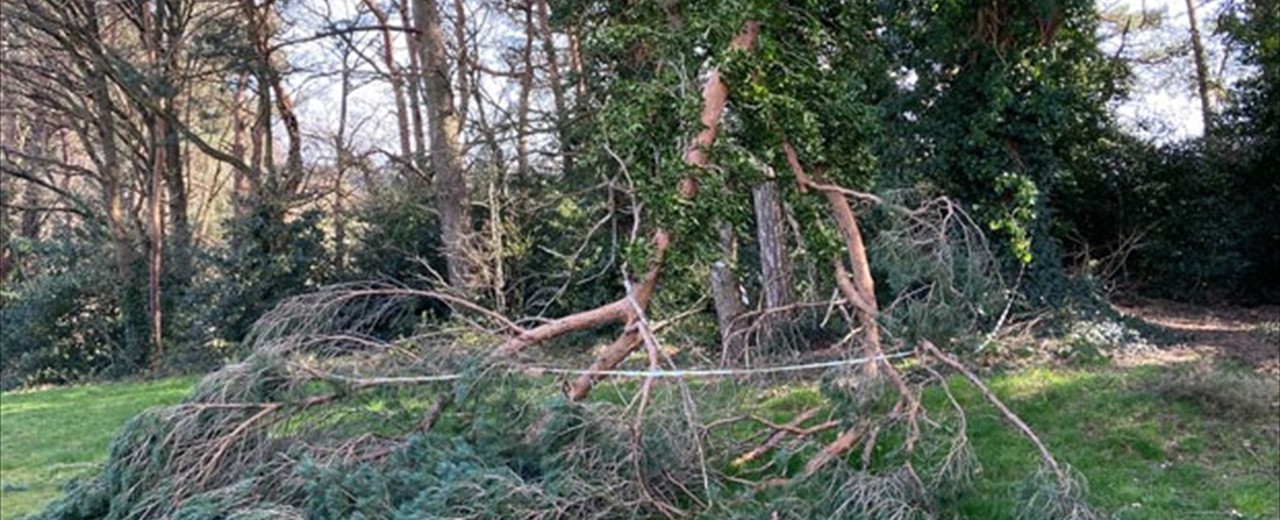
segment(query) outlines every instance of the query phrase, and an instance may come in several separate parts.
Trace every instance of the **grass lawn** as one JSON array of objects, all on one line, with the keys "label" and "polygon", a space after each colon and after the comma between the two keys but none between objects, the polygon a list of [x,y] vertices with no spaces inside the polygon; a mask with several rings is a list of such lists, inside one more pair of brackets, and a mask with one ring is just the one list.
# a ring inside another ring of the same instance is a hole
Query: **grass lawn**
[{"label": "grass lawn", "polygon": [[[1240,518],[1250,519],[1280,519],[1280,410],[1273,408],[1253,418],[1214,419],[1200,405],[1161,397],[1156,387],[1167,372],[1179,368],[1166,366],[1148,366],[1127,369],[1105,368],[1086,370],[1033,370],[994,378],[989,385],[1041,438],[1061,463],[1067,463],[1087,479],[1091,504],[1122,519]],[[968,384],[953,377],[952,384],[961,403],[969,409],[969,433],[984,470],[972,489],[955,506],[966,518],[1012,518],[1011,496],[1024,476],[1036,466],[1033,448],[1001,419]]]},{"label": "grass lawn", "polygon": [[[1157,387],[1176,366],[1157,365],[1132,368],[1111,367],[1036,369],[995,376],[988,381],[992,389],[1039,434],[1061,463],[1068,464],[1088,480],[1091,504],[1122,519],[1240,518],[1251,519],[1280,519],[1280,410],[1269,406],[1269,412],[1245,418],[1224,419],[1197,404],[1163,397]],[[63,482],[90,473],[103,461],[111,436],[130,416],[147,407],[176,402],[187,393],[195,380],[188,378],[145,383],[122,383],[6,394],[0,397],[0,504],[0,519],[7,520],[33,511],[55,496]],[[957,377],[949,380],[958,400],[969,410],[969,434],[984,469],[973,488],[942,508],[943,518],[997,519],[1013,518],[1014,496],[1021,481],[1038,464],[1032,447],[1007,425],[968,383]],[[782,397],[821,401],[810,385]],[[939,405],[944,395],[935,389],[924,396]]]},{"label": "grass lawn", "polygon": [[0,520],[9,520],[35,511],[59,493],[63,484],[76,477],[92,474],[106,457],[108,445],[118,430],[130,417],[149,407],[176,403],[188,393],[194,384],[195,378],[180,378],[141,383],[115,383],[0,394]]}]

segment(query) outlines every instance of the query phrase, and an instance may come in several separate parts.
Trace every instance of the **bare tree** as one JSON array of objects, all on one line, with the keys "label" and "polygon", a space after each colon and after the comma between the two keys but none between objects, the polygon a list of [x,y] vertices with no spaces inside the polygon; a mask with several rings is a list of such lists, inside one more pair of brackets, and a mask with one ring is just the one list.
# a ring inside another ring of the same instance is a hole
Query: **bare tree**
[{"label": "bare tree", "polygon": [[462,119],[454,102],[453,88],[450,82],[450,72],[440,13],[434,0],[415,0],[415,25],[417,29],[417,44],[422,66],[422,76],[425,92],[430,138],[430,164],[433,172],[436,207],[440,220],[450,287],[466,293],[474,267],[471,247],[470,196],[466,183],[461,142]]},{"label": "bare tree", "polygon": [[394,38],[387,13],[372,0],[363,0],[363,4],[374,16],[379,26],[382,39],[382,53],[393,95],[396,111],[396,119],[401,156],[403,160],[408,160],[412,157],[411,134],[409,123],[409,109],[406,99],[403,71],[395,58]]}]

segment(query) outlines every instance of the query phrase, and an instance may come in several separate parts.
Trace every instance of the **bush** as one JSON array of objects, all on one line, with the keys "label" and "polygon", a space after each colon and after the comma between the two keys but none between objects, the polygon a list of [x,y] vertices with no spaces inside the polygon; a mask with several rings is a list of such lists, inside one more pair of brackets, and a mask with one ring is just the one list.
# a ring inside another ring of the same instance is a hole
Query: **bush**
[{"label": "bush", "polygon": [[285,298],[312,290],[332,279],[332,254],[325,248],[320,211],[307,211],[294,220],[282,221],[272,217],[269,209],[264,208],[240,220],[231,220],[226,223],[232,244],[207,260],[215,267],[190,293],[189,308],[202,310],[193,322],[195,344],[191,356],[208,355],[220,357],[218,351],[239,343],[243,339],[257,319]]},{"label": "bush", "polygon": [[403,283],[423,279],[430,279],[433,270],[443,277],[446,269],[438,222],[431,206],[418,195],[422,190],[393,186],[372,197],[358,210],[356,217],[363,229],[352,255],[351,271],[348,277],[354,280],[392,280]]},{"label": "bush", "polygon": [[0,310],[0,331],[4,332],[0,346],[0,388],[7,389],[27,385],[71,383],[93,377],[105,372],[128,372],[137,362],[126,350],[117,289],[111,277],[99,274],[113,269],[100,260],[111,256],[93,248],[93,243],[60,241],[35,245],[42,259],[40,272],[12,285],[12,290]]},{"label": "bush", "polygon": [[1105,287],[1133,291],[1149,296],[1186,301],[1238,300],[1248,302],[1276,301],[1279,275],[1280,233],[1270,163],[1265,174],[1258,174],[1245,156],[1224,141],[1199,139],[1159,146],[1143,143],[1130,136],[1118,135],[1098,147],[1096,154],[1082,161],[1079,173],[1059,179],[1055,235],[1070,246],[1076,269]]}]

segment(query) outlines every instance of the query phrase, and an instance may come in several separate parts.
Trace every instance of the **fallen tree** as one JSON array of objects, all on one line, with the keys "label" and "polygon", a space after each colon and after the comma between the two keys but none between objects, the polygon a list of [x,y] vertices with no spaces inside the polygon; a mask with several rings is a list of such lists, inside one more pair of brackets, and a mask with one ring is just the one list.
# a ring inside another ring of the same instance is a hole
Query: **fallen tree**
[{"label": "fallen tree", "polygon": [[[823,161],[803,155],[816,137],[775,122],[784,115],[774,106],[745,110],[737,117],[762,121],[775,148],[743,151],[784,160],[796,193],[823,201],[810,226],[834,226],[839,248],[813,251],[838,296],[819,303],[828,310],[821,322],[842,331],[827,361],[698,369],[679,368],[649,313],[672,255],[686,238],[662,222],[634,224],[649,227],[647,260],[638,279],[623,266],[624,295],[608,304],[530,326],[448,292],[375,285],[339,286],[289,300],[260,320],[250,338],[253,355],[206,378],[184,404],[143,414],[124,428],[101,475],[81,484],[44,514],[48,518],[248,518],[449,517],[453,518],[782,517],[928,518],[975,477],[977,467],[965,433],[966,412],[952,396],[943,370],[959,372],[1037,449],[1044,471],[1029,477],[1026,518],[1096,518],[1075,475],[965,365],[943,350],[961,348],[990,294],[999,294],[998,276],[975,225],[949,200],[908,193],[868,194],[843,186],[824,174]],[[703,86],[698,131],[682,154],[685,168],[668,190],[688,205],[715,196],[698,177],[717,168],[710,161],[731,96],[730,84],[712,67]],[[537,357],[533,351],[569,334],[618,323],[623,330],[584,369],[564,365],[562,356]],[[407,338],[379,338],[376,331],[414,299],[434,299],[454,308],[454,320]],[[768,79],[767,67],[752,68],[746,56],[758,45],[763,23],[748,20],[731,40],[727,60],[745,59],[747,71],[736,72],[745,89]],[[880,306],[869,250],[903,262],[886,268],[899,286],[894,299]],[[859,218],[861,210],[880,213],[886,222],[870,245]],[[925,330],[938,312],[971,320],[949,329]],[[811,395],[801,410],[772,400],[770,392]],[[940,408],[928,409],[920,395],[933,386],[948,397]],[[644,346],[643,369],[619,368]],[[591,394],[607,377],[612,393]],[[563,377],[559,390],[545,379]]]}]

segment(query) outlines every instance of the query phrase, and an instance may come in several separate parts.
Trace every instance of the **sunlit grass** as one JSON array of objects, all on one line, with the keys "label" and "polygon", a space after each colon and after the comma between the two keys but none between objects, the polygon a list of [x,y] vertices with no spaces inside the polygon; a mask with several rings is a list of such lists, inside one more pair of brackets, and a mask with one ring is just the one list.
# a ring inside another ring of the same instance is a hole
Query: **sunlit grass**
[{"label": "sunlit grass", "polygon": [[[1081,473],[1090,485],[1090,503],[1123,519],[1210,518],[1247,518],[1270,519],[1280,517],[1280,428],[1275,417],[1265,416],[1234,422],[1212,419],[1196,406],[1161,398],[1153,389],[1168,367],[1150,366],[1131,370],[1049,371],[1043,369],[996,377],[991,384],[994,391],[1033,428],[1058,459]],[[1037,464],[1032,447],[1003,423],[992,409],[981,404],[981,396],[961,381],[952,380],[958,397],[970,411],[969,433],[985,471],[954,507],[968,518],[1013,518],[1013,495],[1021,481]]]},{"label": "sunlit grass", "polygon": [[145,408],[177,402],[190,391],[195,381],[192,377],[141,383],[117,383],[0,394],[0,520],[9,520],[34,511],[56,496],[67,481],[92,474],[106,458],[108,445],[120,427],[131,417]]}]

